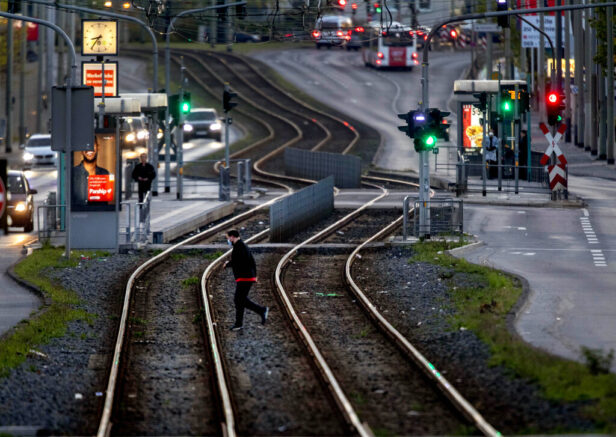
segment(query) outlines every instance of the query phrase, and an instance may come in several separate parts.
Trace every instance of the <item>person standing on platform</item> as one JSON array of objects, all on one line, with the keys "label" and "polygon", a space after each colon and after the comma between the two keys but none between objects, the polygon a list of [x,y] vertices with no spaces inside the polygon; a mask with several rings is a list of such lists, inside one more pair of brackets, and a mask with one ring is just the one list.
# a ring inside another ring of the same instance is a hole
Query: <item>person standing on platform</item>
[{"label": "person standing on platform", "polygon": [[152,181],[155,179],[156,175],[155,169],[152,165],[147,162],[147,156],[144,152],[140,156],[140,163],[135,166],[132,173],[132,177],[138,184],[138,189],[139,203],[142,203],[145,195],[150,190]]},{"label": "person standing on platform", "polygon": [[483,141],[483,147],[485,155],[486,163],[488,167],[488,179],[492,179],[496,177],[498,173],[497,160],[497,152],[499,143],[499,139],[494,136],[494,132],[490,129],[489,136]]},{"label": "person standing on platform", "polygon": [[520,135],[518,161],[519,159],[519,180],[526,180],[530,170],[528,167],[528,149],[529,151],[527,131],[522,129]]},{"label": "person standing on platform", "polygon": [[231,259],[224,264],[223,269],[231,265],[236,283],[236,287],[234,299],[236,310],[236,316],[235,323],[230,329],[237,332],[243,328],[243,322],[244,312],[246,308],[260,315],[262,324],[266,323],[269,311],[269,307],[264,307],[253,302],[248,298],[248,294],[253,283],[258,281],[255,261],[247,245],[241,240],[239,232],[233,229],[228,231],[226,235],[228,243],[233,246]]}]

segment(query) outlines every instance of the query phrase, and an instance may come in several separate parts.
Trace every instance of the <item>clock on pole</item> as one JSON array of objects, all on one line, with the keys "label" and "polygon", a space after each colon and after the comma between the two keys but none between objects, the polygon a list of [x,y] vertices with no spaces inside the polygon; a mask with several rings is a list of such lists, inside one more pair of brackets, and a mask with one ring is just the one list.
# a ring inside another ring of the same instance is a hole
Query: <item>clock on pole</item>
[{"label": "clock on pole", "polygon": [[118,35],[118,25],[117,21],[109,20],[82,20],[82,55],[107,56],[114,56],[118,54],[117,33]]}]

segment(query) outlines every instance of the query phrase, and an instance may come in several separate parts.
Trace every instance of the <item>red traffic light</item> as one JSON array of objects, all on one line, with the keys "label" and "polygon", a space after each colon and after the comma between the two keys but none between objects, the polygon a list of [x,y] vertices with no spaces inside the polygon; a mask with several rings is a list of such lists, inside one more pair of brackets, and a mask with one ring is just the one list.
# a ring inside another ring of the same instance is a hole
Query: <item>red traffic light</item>
[{"label": "red traffic light", "polygon": [[351,5],[353,10],[356,10],[358,7],[357,3],[352,3],[352,5]]},{"label": "red traffic light", "polygon": [[554,92],[550,92],[547,98],[549,103],[554,104],[558,102],[559,98],[559,97],[558,93]]},{"label": "red traffic light", "polygon": [[338,5],[342,7],[345,7],[347,3],[347,1],[345,0],[338,0]]},{"label": "red traffic light", "polygon": [[455,29],[454,31],[453,28],[450,32],[450,34],[451,38],[455,39],[457,37],[457,33]]}]

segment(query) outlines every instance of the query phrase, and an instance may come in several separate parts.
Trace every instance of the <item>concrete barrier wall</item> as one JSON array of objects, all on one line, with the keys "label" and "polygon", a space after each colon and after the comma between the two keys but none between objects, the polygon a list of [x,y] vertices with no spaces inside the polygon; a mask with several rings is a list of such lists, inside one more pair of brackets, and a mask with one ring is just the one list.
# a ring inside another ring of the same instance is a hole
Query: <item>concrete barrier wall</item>
[{"label": "concrete barrier wall", "polygon": [[361,161],[359,157],[325,152],[314,152],[300,149],[286,148],[284,154],[285,171],[287,175],[317,180],[333,175],[334,179],[334,184],[339,188],[359,188],[361,183]]},{"label": "concrete barrier wall", "polygon": [[270,208],[270,242],[282,242],[306,228],[306,227],[319,221],[331,214],[334,208],[334,198],[333,194],[334,184],[334,179],[332,175],[317,183],[299,191],[274,203]]}]

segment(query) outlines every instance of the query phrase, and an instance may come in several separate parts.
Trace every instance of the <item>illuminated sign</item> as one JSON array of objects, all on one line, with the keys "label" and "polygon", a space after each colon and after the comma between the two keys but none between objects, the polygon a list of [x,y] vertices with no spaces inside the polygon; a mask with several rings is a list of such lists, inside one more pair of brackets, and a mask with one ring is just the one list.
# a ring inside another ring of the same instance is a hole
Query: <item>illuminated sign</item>
[{"label": "illuminated sign", "polygon": [[[82,84],[88,86],[94,87],[94,97],[102,97],[103,82],[102,79],[103,63],[95,62],[82,62]],[[114,97],[118,96],[118,66],[117,62],[104,62],[105,82],[105,97]]]}]

